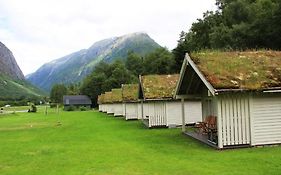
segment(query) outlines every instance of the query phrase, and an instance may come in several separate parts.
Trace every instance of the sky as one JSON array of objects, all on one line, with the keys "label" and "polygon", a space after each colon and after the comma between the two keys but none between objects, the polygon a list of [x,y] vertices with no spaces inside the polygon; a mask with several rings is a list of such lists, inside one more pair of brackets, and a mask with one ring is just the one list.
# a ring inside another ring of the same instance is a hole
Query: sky
[{"label": "sky", "polygon": [[104,39],[136,32],[145,32],[159,44],[171,50],[176,47],[180,32],[183,31],[188,31],[192,23],[203,16],[203,12],[216,9],[215,4],[215,0],[0,0],[0,41],[6,45],[13,53],[20,67],[25,75],[34,72],[45,63],[79,50],[88,48],[95,42]]}]

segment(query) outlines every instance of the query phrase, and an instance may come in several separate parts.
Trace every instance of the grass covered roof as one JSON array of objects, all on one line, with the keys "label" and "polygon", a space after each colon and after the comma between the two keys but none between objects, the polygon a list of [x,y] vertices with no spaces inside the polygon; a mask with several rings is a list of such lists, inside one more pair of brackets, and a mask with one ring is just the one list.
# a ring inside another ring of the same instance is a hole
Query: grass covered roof
[{"label": "grass covered roof", "polygon": [[143,91],[143,95],[145,99],[169,99],[173,98],[173,95],[175,91],[176,85],[177,82],[179,78],[179,74],[175,74],[171,75],[149,75],[143,76],[142,75],[141,80]]},{"label": "grass covered roof", "polygon": [[112,90],[111,93],[112,91],[111,96],[112,102],[122,102],[122,89],[120,88],[118,89],[112,89]]},{"label": "grass covered roof", "polygon": [[272,88],[281,87],[281,51],[257,51],[235,52],[212,52],[208,52],[194,53],[191,54],[191,58],[196,65],[206,78],[211,84],[215,89],[234,89],[257,90],[268,89]]},{"label": "grass covered roof", "polygon": [[104,98],[105,94],[100,94],[98,97],[98,104],[103,104],[104,102]]},{"label": "grass covered roof", "polygon": [[105,92],[103,100],[104,103],[112,103],[112,92]]},{"label": "grass covered roof", "polygon": [[138,95],[139,85],[137,84],[124,84],[123,86],[122,84],[122,89],[123,101],[124,101],[131,102],[129,101],[133,102],[138,100]]}]

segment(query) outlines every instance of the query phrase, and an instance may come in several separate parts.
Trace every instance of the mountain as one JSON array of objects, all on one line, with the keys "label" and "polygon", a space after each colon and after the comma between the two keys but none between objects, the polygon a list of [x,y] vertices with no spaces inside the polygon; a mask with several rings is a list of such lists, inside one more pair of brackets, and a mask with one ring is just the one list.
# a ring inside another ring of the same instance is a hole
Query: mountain
[{"label": "mountain", "polygon": [[133,51],[138,54],[143,55],[152,51],[157,48],[162,47],[158,44],[145,33],[134,33],[126,35],[119,37],[115,37],[99,41],[93,44],[90,48],[81,50],[68,55],[45,64],[41,67],[34,73],[31,74],[26,77],[31,83],[44,90],[49,91],[54,84],[59,83],[69,84],[70,83],[76,83],[80,81],[87,75],[91,72],[97,63],[104,61],[110,63],[118,59],[126,58],[128,51]]},{"label": "mountain", "polygon": [[12,53],[4,44],[0,42],[0,73],[3,74],[4,74],[14,79],[24,80],[25,79],[23,74],[16,61]]},{"label": "mountain", "polygon": [[27,82],[12,53],[1,41],[0,43],[0,100],[11,99],[16,99],[26,97],[30,97],[39,96],[43,94],[38,88],[34,87],[31,83]]}]

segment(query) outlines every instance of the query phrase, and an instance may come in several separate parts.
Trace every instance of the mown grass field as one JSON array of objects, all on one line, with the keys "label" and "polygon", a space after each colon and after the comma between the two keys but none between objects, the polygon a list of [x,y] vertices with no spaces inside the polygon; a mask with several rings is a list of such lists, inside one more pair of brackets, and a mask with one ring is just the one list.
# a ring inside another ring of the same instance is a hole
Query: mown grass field
[{"label": "mown grass field", "polygon": [[[0,175],[18,175],[51,174],[66,175],[127,174],[189,174],[193,175],[209,174],[243,174],[247,175],[272,174],[281,174],[281,147],[272,147],[241,149],[220,151],[215,150],[181,134],[179,129],[148,129],[143,126],[140,121],[126,121],[122,118],[115,118],[95,111],[79,112],[62,112],[58,115],[51,111],[48,116],[44,115],[42,110],[35,114],[22,113],[0,116]],[[59,119],[63,125],[56,126]]]}]

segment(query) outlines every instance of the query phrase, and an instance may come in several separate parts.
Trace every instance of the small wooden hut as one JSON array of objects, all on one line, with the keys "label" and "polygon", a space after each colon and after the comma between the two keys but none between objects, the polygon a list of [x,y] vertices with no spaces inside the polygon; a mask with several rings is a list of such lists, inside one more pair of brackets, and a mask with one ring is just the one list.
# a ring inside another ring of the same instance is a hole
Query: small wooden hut
[{"label": "small wooden hut", "polygon": [[[192,132],[195,130],[186,130],[186,126],[182,128],[184,133],[205,143],[220,149],[227,148],[273,144],[281,144],[281,52],[273,51],[255,51],[253,52],[209,52],[195,53],[188,55],[187,53],[181,70],[180,77],[176,92],[177,98],[182,99],[182,103],[187,99],[195,97],[201,98],[202,104],[203,122],[197,126],[197,132]],[[182,118],[182,123],[190,117],[188,115]]]},{"label": "small wooden hut", "polygon": [[112,104],[112,108],[113,110],[114,116],[123,116],[123,111],[122,96],[122,89],[120,88],[118,89],[112,89],[111,94],[112,94],[111,97],[112,102],[111,106]]},{"label": "small wooden hut", "polygon": [[84,95],[64,95],[63,97],[63,101],[64,107],[70,106],[81,107],[81,106],[91,108],[92,103],[90,98],[88,96]]},{"label": "small wooden hut", "polygon": [[[179,78],[179,74],[175,74],[173,75],[152,75],[140,76],[139,81],[140,79],[139,99],[143,101],[143,118],[144,123],[149,127],[159,127],[163,126],[168,127],[174,127],[178,126],[182,124],[181,119],[182,114],[181,111],[181,104],[179,100],[175,100],[173,97],[175,90],[176,84]],[[201,107],[201,102],[197,100],[193,100],[186,101],[184,105],[187,107],[186,113],[191,117],[186,120],[186,124],[192,124],[198,122],[202,120]]]},{"label": "small wooden hut", "polygon": [[123,109],[124,115],[126,120],[135,119],[141,119],[142,115],[141,114],[141,108],[139,104],[140,104],[138,100],[138,91],[139,85],[137,84],[123,84],[122,87],[122,93],[123,105]]},{"label": "small wooden hut", "polygon": [[107,114],[114,114],[114,110],[112,100],[112,93],[111,91],[109,92],[105,92],[104,98],[105,110]]}]

